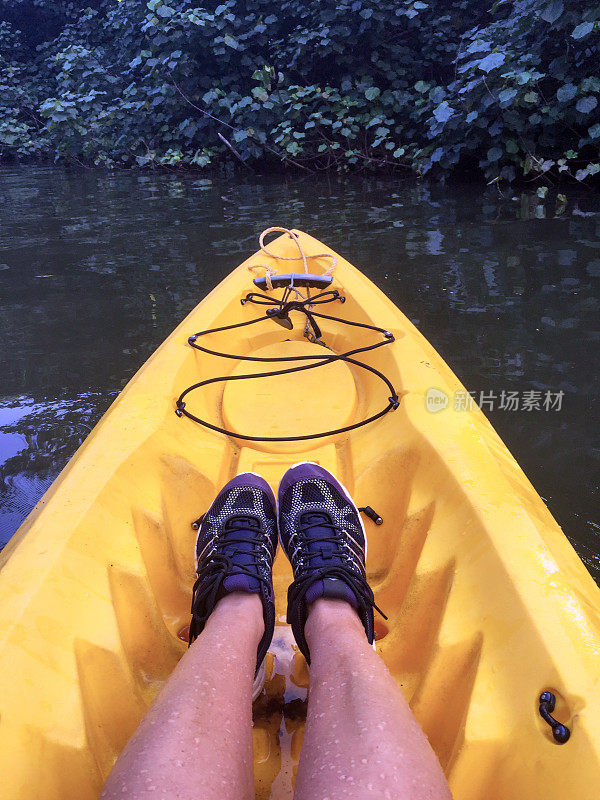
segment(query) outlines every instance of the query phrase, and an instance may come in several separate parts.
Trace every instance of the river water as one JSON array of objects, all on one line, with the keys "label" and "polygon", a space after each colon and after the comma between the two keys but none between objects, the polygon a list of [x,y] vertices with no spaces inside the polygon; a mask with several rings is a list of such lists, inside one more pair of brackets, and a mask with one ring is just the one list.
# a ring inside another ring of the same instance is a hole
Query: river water
[{"label": "river water", "polygon": [[434,345],[478,400],[596,579],[600,581],[600,522],[598,512],[599,440],[600,196],[593,194],[574,194],[559,217],[554,199],[543,201],[532,194],[501,196],[497,189],[473,185],[427,186],[397,178],[285,178],[202,179],[196,176],[109,174],[93,171],[69,173],[55,168],[23,167],[0,170],[0,315],[2,331],[0,358],[0,544],[5,544],[130,377],[186,313],[238,263],[256,249],[257,234],[270,224],[301,228],[323,240],[363,270],[396,302]]}]

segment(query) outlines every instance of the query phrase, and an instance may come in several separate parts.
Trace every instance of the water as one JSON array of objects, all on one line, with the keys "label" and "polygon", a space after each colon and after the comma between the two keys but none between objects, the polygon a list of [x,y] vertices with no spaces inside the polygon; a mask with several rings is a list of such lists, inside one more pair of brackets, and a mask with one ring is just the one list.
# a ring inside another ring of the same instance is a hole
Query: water
[{"label": "water", "polygon": [[[209,181],[192,176],[68,173],[53,168],[20,168],[0,170],[0,313],[3,343],[0,360],[0,544],[7,541],[126,382],[176,324],[221,278],[255,249],[260,230],[276,223],[305,229],[342,253],[374,279],[420,328],[471,391],[487,393],[486,412],[595,577],[600,580],[598,373],[600,286],[600,197],[590,194],[571,197],[564,215],[554,218],[554,203],[531,197],[500,197],[496,189],[465,185],[433,187],[405,183],[404,179],[240,178]],[[517,391],[522,404],[525,392],[562,393],[560,411],[499,411],[500,392]]]}]

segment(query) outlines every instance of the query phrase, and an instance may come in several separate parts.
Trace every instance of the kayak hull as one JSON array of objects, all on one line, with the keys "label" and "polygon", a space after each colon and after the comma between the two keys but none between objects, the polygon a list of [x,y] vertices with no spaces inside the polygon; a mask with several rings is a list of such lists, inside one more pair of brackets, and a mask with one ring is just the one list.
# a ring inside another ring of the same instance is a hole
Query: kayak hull
[{"label": "kayak hull", "polygon": [[[370,505],[384,518],[381,527],[366,519],[369,576],[377,602],[390,619],[378,622],[377,649],[398,681],[440,759],[456,800],[569,797],[596,798],[600,777],[600,633],[598,589],[542,501],[481,412],[454,408],[454,396],[465,391],[444,361],[399,310],[366,277],[339,256],[332,283],[347,299],[323,312],[385,328],[395,335],[394,343],[364,355],[364,361],[387,374],[401,398],[400,407],[371,424],[346,433],[300,442],[253,442],[217,433],[175,413],[175,400],[186,387],[211,376],[249,372],[248,363],[222,359],[193,350],[187,342],[191,333],[258,317],[263,310],[238,301],[253,288],[251,267],[266,260],[258,253],[234,271],[189,314],[129,383],[0,556],[0,759],[6,798],[96,798],[117,756],[183,652],[193,578],[193,521],[205,510],[220,487],[239,470],[259,471],[275,488],[287,466],[308,458],[335,472],[361,506]],[[214,384],[187,397],[190,410],[239,434],[282,436],[333,429],[365,418],[386,405],[385,386],[372,374],[339,361],[295,376]],[[285,599],[292,572],[280,551],[274,567],[277,627],[268,659],[266,687],[254,707],[256,797],[290,797],[302,740],[309,673],[285,623]],[[242,355],[290,356],[324,351],[303,338],[304,317],[298,314],[291,332],[268,321],[210,339],[217,349]],[[324,320],[323,339],[336,353],[376,341],[378,337]],[[547,689],[557,695],[556,717],[573,731],[568,743],[559,746],[538,711],[538,696]],[[284,235],[268,246],[278,256],[296,255],[294,242]],[[306,253],[324,253],[325,245],[302,233],[300,239]],[[432,392],[448,404],[433,414],[428,399]],[[325,273],[331,258],[312,261],[311,272]]]}]

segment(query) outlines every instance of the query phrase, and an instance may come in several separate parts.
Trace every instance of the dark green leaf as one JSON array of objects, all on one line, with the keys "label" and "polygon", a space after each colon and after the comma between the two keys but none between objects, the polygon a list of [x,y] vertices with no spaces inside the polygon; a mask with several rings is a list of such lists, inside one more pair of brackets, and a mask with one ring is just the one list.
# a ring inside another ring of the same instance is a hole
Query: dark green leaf
[{"label": "dark green leaf", "polygon": [[577,40],[581,39],[585,37],[591,33],[594,28],[594,22],[585,22],[576,26],[572,33],[572,37]]},{"label": "dark green leaf", "polygon": [[577,93],[577,87],[571,83],[567,83],[562,86],[558,89],[556,94],[557,98],[560,102],[567,102],[573,99]]},{"label": "dark green leaf", "polygon": [[560,0],[552,0],[541,13],[540,15],[543,20],[551,24],[558,20],[564,11],[564,3]]},{"label": "dark green leaf", "polygon": [[505,105],[509,105],[516,96],[518,92],[514,89],[511,88],[500,91],[498,96],[501,104]]},{"label": "dark green leaf", "polygon": [[588,95],[579,99],[576,105],[576,110],[583,114],[588,114],[592,111],[597,107],[598,103],[597,99],[593,96]]},{"label": "dark green leaf", "polygon": [[447,101],[443,101],[434,109],[433,113],[438,122],[445,123],[454,113],[454,109],[449,105]]},{"label": "dark green leaf", "polygon": [[497,68],[505,63],[505,56],[503,53],[495,52],[489,54],[479,61],[478,67],[482,72],[488,73],[492,70]]}]

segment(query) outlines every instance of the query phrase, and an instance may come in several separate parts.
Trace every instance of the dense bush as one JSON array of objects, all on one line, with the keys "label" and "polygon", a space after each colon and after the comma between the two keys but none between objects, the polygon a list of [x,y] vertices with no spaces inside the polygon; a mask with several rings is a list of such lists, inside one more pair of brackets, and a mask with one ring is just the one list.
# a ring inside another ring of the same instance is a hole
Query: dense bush
[{"label": "dense bush", "polygon": [[192,0],[100,0],[84,3],[43,0],[0,0],[0,157],[4,159],[48,156],[98,165],[194,165],[199,168],[225,161],[243,162],[254,169],[277,165],[314,170],[328,169],[409,167],[420,174],[446,172],[457,167],[483,170],[488,180],[510,180],[522,176],[568,174],[580,180],[600,172],[600,4],[571,0],[499,0],[492,5],[475,0],[282,0],[277,4],[263,0],[207,2],[201,6]]}]

